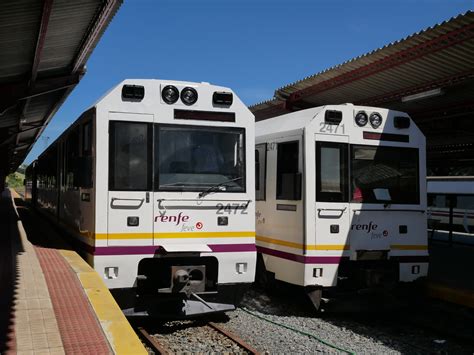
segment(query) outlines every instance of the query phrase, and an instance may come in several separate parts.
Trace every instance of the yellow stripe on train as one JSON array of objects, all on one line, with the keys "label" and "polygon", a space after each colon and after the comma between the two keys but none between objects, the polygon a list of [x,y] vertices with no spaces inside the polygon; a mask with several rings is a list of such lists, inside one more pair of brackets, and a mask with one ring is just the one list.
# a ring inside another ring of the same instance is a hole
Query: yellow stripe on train
[{"label": "yellow stripe on train", "polygon": [[255,232],[247,231],[233,231],[231,232],[186,232],[164,233],[101,233],[95,234],[96,239],[121,239],[119,240],[128,239],[165,239],[174,238],[178,239],[187,238],[234,238],[255,237]]},{"label": "yellow stripe on train", "polygon": [[[270,238],[262,236],[257,236],[255,240],[266,243],[280,245],[292,248],[300,249],[304,249],[304,244],[291,242],[277,239]],[[350,250],[350,245],[346,244],[321,244],[319,245],[307,245],[305,250]],[[428,250],[428,245],[403,245],[395,244],[390,246],[390,248],[396,250]]]},{"label": "yellow stripe on train", "polygon": [[[277,239],[270,238],[262,236],[257,236],[255,240],[271,244],[275,244],[289,247],[299,249],[303,249],[304,245],[300,243],[296,243]],[[319,245],[307,245],[306,248],[308,250],[349,250],[350,246],[345,244],[321,244]]]}]

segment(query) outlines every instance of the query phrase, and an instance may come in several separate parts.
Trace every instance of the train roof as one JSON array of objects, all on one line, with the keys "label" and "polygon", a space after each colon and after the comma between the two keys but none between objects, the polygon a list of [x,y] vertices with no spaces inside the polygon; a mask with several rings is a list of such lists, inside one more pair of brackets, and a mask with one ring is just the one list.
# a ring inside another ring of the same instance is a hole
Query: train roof
[{"label": "train roof", "polygon": [[256,122],[256,136],[279,133],[281,132],[296,131],[301,130],[309,124],[314,117],[316,115],[322,110],[324,109],[324,105],[320,107],[312,108],[306,110],[298,111],[284,115],[275,117],[267,120]]},{"label": "train roof", "polygon": [[[374,110],[381,112],[389,112],[387,111],[395,112],[402,116],[408,116],[408,114],[394,110],[390,110],[385,108],[373,107],[354,105],[350,103],[345,103],[347,104],[321,106],[298,111],[267,119],[256,122],[256,137],[277,134],[284,132],[287,134],[292,132],[296,133],[308,126],[318,113],[327,108],[336,110],[342,106],[349,106],[353,109]],[[414,123],[412,126],[416,126]]]},{"label": "train roof", "polygon": [[[183,86],[189,86],[197,88],[197,86],[207,87],[216,91],[224,91],[233,93],[233,99],[232,110],[240,109],[247,111],[253,123],[253,115],[246,105],[241,101],[239,97],[231,88],[212,84],[208,82],[197,82],[174,80],[151,78],[141,79],[125,79],[115,85],[108,90],[90,106],[59,135],[39,156],[40,157],[47,153],[51,149],[53,149],[56,143],[69,131],[73,129],[81,122],[84,117],[93,114],[100,107],[113,105],[116,110],[126,112],[130,112],[130,102],[124,102],[121,95],[123,85],[142,85],[145,89],[145,98],[141,100],[141,104],[146,106],[148,110],[154,102],[149,100],[160,96],[159,88],[161,84]],[[193,109],[200,109],[199,104],[193,105]],[[143,106],[139,108],[142,110]]]}]

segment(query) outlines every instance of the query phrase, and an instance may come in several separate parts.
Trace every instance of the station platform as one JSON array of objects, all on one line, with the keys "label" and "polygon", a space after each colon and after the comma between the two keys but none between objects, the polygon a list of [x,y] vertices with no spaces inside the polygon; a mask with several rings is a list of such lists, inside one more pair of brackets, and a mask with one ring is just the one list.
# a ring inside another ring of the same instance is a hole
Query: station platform
[{"label": "station platform", "polygon": [[454,244],[451,246],[446,243],[431,240],[429,247],[430,261],[427,286],[427,293],[430,297],[472,308],[474,308],[474,278],[472,272],[474,269],[474,245],[460,245]]},{"label": "station platform", "polygon": [[2,192],[0,202],[0,354],[148,354],[98,274],[60,238],[52,226],[25,207],[19,195],[12,191]]}]

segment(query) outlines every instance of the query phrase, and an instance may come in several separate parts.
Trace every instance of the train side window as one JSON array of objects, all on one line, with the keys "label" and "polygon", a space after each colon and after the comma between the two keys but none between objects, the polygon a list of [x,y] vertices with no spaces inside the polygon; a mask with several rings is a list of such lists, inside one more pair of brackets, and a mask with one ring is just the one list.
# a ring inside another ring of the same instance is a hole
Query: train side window
[{"label": "train side window", "polygon": [[79,156],[79,134],[78,127],[74,127],[71,131],[67,136],[66,140],[65,149],[65,174],[64,178],[65,180],[65,186],[67,190],[73,190],[79,187],[77,179],[78,171],[77,161]]},{"label": "train side window", "polygon": [[321,202],[349,202],[348,189],[348,145],[344,143],[322,142],[317,141],[316,144],[316,201]]},{"label": "train side window", "polygon": [[298,170],[299,154],[299,141],[293,141],[291,142],[283,142],[278,144],[277,157],[277,187],[276,198],[279,200],[301,200],[301,174]]},{"label": "train side window", "polygon": [[256,200],[259,201],[265,200],[266,196],[265,197],[266,187],[266,144],[260,144],[256,146],[255,153],[255,180],[256,196]]},{"label": "train side window", "polygon": [[82,144],[83,150],[83,156],[90,156],[92,153],[92,121],[89,121],[83,125],[83,141],[82,139],[83,146]]},{"label": "train side window", "polygon": [[151,167],[152,145],[152,128],[151,124],[146,123],[110,121],[109,138],[109,190],[114,191],[146,191],[151,190]]},{"label": "train side window", "polygon": [[260,167],[260,163],[259,152],[256,148],[255,153],[255,185],[256,191],[259,191],[260,189],[260,173],[259,175]]},{"label": "train side window", "polygon": [[93,163],[92,154],[92,121],[89,121],[82,125],[82,152],[81,156],[77,156],[75,161],[74,186],[78,187],[87,188],[93,188],[93,177],[92,179],[93,170],[92,161]]}]

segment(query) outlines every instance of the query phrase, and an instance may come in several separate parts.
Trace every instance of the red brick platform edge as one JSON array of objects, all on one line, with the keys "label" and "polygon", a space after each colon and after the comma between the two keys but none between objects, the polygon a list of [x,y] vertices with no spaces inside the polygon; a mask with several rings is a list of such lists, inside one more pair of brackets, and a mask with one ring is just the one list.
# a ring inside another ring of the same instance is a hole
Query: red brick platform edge
[{"label": "red brick platform edge", "polygon": [[74,272],[57,250],[39,247],[35,246],[35,250],[44,274],[63,343],[64,349],[67,354],[112,354],[104,334],[82,287]]}]

